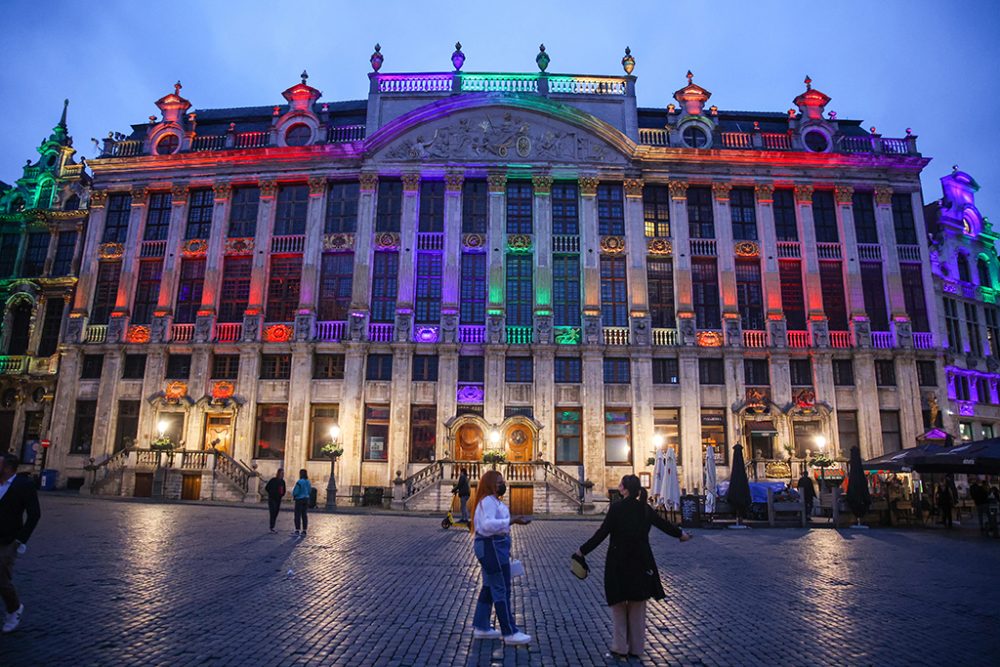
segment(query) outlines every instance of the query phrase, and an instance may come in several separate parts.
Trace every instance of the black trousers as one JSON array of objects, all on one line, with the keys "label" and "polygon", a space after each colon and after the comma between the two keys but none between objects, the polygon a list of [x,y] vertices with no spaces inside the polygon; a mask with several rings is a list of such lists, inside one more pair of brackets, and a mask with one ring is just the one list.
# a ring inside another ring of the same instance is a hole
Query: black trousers
[{"label": "black trousers", "polygon": [[296,499],[294,507],[294,522],[295,530],[299,531],[301,522],[301,530],[306,532],[308,521],[307,514],[309,499]]},{"label": "black trousers", "polygon": [[276,499],[268,498],[268,506],[270,522],[270,529],[274,531],[276,520],[280,510],[280,499]]},{"label": "black trousers", "polygon": [[949,506],[941,506],[942,518],[942,522],[945,526],[949,528],[953,527],[952,506],[948,505]]}]

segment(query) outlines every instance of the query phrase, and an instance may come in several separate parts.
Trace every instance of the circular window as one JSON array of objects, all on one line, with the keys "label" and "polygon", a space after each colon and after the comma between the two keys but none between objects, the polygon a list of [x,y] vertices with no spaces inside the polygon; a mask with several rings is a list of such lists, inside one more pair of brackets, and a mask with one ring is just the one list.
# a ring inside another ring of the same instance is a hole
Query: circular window
[{"label": "circular window", "polygon": [[156,151],[158,155],[169,155],[174,153],[178,150],[179,144],[179,138],[176,134],[170,133],[165,135],[157,142]]},{"label": "circular window", "polygon": [[804,138],[804,142],[809,151],[816,152],[826,152],[829,146],[829,142],[826,136],[821,132],[813,130],[805,133]]},{"label": "circular window", "polygon": [[303,146],[308,143],[312,136],[312,130],[306,124],[298,123],[289,128],[285,136],[285,143],[289,146]]},{"label": "circular window", "polygon": [[683,131],[682,136],[685,145],[691,148],[705,148],[709,142],[709,138],[706,132],[699,127],[695,126],[690,126]]},{"label": "circular window", "polygon": [[55,154],[50,154],[47,159],[47,166],[51,167],[55,165],[56,159],[56,158]]}]

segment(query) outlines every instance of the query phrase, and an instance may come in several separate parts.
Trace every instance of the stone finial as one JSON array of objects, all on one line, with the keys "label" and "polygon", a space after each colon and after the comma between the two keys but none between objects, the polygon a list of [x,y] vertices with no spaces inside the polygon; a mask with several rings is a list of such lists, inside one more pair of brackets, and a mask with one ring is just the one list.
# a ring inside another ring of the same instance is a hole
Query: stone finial
[{"label": "stone finial", "polygon": [[370,61],[373,71],[378,72],[382,65],[384,60],[384,56],[380,52],[381,49],[380,44],[377,43],[374,48],[374,51],[370,57]]},{"label": "stone finial", "polygon": [[687,70],[686,76],[689,85],[692,84],[693,80],[693,74],[691,70]]},{"label": "stone finial", "polygon": [[461,49],[462,49],[461,42],[456,42],[455,46],[455,50],[450,58],[455,69],[455,71],[459,71],[464,63],[465,59],[465,56]]},{"label": "stone finial", "polygon": [[304,69],[300,75],[301,81],[301,83],[305,85],[306,84],[309,77],[307,70]]},{"label": "stone finial", "polygon": [[174,85],[175,93],[175,95],[180,95],[180,90],[182,89],[182,85],[180,81],[178,79]]},{"label": "stone finial", "polygon": [[540,44],[539,51],[535,59],[540,71],[543,72],[545,71],[550,62],[550,58],[546,51],[544,44]]},{"label": "stone finial", "polygon": [[621,62],[624,70],[627,75],[631,75],[635,65],[635,60],[631,53],[630,47],[627,46],[625,49],[625,54]]}]

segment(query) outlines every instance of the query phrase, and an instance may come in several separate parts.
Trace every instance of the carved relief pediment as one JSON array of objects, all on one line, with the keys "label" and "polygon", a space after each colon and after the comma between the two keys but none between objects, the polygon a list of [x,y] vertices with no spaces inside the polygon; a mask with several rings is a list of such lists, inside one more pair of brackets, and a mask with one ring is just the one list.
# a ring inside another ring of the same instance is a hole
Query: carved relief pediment
[{"label": "carved relief pediment", "polygon": [[582,128],[539,113],[499,107],[491,107],[456,113],[421,124],[394,140],[377,154],[384,159],[408,161],[461,160],[506,162],[512,160],[536,162],[563,162],[607,164],[623,164],[627,159],[618,149]]}]

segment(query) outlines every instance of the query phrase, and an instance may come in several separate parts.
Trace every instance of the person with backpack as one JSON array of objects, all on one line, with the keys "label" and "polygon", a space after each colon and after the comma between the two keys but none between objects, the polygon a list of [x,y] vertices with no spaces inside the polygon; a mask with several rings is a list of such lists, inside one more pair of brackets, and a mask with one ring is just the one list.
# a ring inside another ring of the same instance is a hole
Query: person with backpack
[{"label": "person with backpack", "polygon": [[275,476],[266,484],[265,489],[267,496],[269,515],[269,524],[271,533],[276,533],[275,525],[280,508],[281,501],[286,492],[286,487],[284,479],[284,470],[279,467]]},{"label": "person with backpack", "polygon": [[606,537],[611,536],[607,553],[604,584],[607,603],[611,608],[613,628],[610,658],[640,657],[644,649],[647,599],[662,600],[665,594],[649,542],[649,531],[653,526],[684,543],[693,537],[660,516],[647,502],[647,493],[636,475],[624,475],[618,488],[624,500],[611,504],[600,528],[573,556],[581,559],[596,548]]},{"label": "person with backpack", "polygon": [[306,537],[308,522],[308,508],[312,489],[306,469],[301,469],[299,478],[293,488],[292,492],[294,503],[294,534],[302,537]]}]

